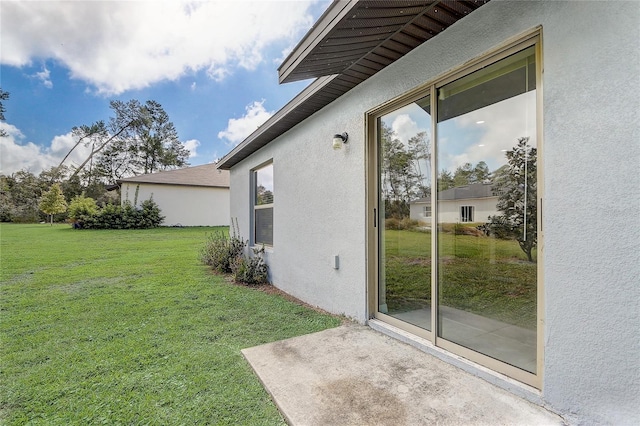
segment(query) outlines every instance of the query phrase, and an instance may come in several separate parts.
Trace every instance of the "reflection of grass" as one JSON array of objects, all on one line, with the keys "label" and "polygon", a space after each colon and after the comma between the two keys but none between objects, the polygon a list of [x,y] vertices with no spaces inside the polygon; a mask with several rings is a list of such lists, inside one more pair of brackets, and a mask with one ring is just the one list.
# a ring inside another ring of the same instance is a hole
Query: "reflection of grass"
[{"label": "reflection of grass", "polygon": [[[439,272],[441,304],[528,328],[535,329],[536,311],[536,264],[527,261],[517,242],[503,240],[482,236],[458,235],[443,232],[439,237],[440,264]],[[385,230],[385,267],[387,302],[390,312],[395,313],[430,306],[430,285],[431,263],[430,232],[399,231]]]}]

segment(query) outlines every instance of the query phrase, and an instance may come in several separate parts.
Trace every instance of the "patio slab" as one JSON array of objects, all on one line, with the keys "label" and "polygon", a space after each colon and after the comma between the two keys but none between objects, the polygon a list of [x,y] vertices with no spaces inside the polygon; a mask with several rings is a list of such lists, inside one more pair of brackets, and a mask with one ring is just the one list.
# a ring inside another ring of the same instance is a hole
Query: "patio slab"
[{"label": "patio slab", "polygon": [[415,348],[362,325],[347,324],[333,329],[242,350],[244,355],[287,420],[290,425],[394,425],[565,425],[562,418],[548,411]]}]

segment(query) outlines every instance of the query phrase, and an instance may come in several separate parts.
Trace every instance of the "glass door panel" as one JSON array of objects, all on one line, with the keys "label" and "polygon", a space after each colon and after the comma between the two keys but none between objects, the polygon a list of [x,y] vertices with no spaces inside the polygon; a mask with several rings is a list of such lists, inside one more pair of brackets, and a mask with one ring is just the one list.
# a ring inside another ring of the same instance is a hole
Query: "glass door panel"
[{"label": "glass door panel", "polygon": [[468,348],[530,372],[536,373],[537,276],[536,257],[537,222],[536,125],[536,83],[535,50],[531,47],[439,88],[437,106],[437,178],[438,337]]},{"label": "glass door panel", "polygon": [[378,148],[379,250],[379,274],[378,311],[423,329],[431,330],[431,182],[431,130],[430,97],[427,96],[377,119]]}]

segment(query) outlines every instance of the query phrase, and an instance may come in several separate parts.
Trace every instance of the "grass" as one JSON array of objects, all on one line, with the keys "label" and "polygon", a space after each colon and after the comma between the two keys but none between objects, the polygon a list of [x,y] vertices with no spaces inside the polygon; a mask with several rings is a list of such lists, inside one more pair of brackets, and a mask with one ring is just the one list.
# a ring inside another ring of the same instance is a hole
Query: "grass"
[{"label": "grass", "polygon": [[[536,264],[529,262],[516,241],[501,240],[484,236],[468,235],[457,235],[453,232],[439,233],[440,264],[439,269],[439,297],[442,305],[464,310],[530,329],[536,329]],[[431,233],[405,230],[385,230],[385,264],[387,305],[391,314],[431,306]]]},{"label": "grass", "polygon": [[150,230],[89,231],[72,230],[68,225],[25,225],[1,224],[0,232],[0,424],[45,424],[49,425],[102,424],[233,424],[262,425],[285,424],[282,418],[239,351],[244,348],[337,326],[340,319],[313,311],[293,303],[280,296],[231,284],[212,274],[198,261],[198,252],[211,228],[162,228]]}]

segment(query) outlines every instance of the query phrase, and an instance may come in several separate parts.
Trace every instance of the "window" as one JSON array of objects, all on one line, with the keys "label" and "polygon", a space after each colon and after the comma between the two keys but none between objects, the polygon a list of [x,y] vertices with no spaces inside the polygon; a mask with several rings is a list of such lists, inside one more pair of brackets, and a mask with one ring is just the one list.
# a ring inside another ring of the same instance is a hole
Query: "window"
[{"label": "window", "polygon": [[253,240],[254,244],[261,244],[273,246],[273,205],[274,201],[273,168],[273,164],[269,163],[253,171],[253,191],[254,197],[253,201],[254,225],[254,236]]},{"label": "window", "polygon": [[473,210],[474,210],[473,206],[461,206],[460,209],[460,218],[461,222],[473,222]]},{"label": "window", "polygon": [[430,204],[428,205],[423,206],[423,217],[431,217],[431,206]]}]

